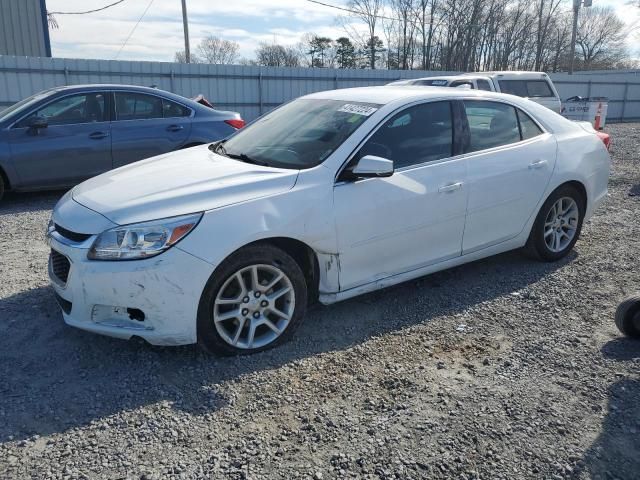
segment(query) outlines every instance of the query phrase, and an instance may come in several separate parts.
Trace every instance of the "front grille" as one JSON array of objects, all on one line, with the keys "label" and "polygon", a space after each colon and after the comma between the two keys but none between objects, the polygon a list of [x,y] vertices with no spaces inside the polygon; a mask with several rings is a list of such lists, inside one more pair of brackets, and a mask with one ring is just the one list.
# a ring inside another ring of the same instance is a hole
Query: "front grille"
[{"label": "front grille", "polygon": [[52,249],[50,255],[50,260],[51,268],[53,273],[62,283],[66,284],[67,282],[70,269],[70,263],[67,257]]},{"label": "front grille", "polygon": [[84,234],[71,231],[66,229],[58,224],[55,224],[55,231],[59,233],[62,236],[74,242],[82,242],[86,240],[91,237],[91,234]]},{"label": "front grille", "polygon": [[65,314],[69,315],[70,314],[72,307],[72,303],[68,301],[63,298],[58,294],[54,291],[55,298],[58,304]]}]

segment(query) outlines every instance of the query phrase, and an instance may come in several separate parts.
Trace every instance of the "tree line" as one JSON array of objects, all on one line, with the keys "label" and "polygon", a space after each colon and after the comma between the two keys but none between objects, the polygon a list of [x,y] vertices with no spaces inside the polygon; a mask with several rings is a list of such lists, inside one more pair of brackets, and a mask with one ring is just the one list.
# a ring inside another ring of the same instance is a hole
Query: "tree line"
[{"label": "tree line", "polygon": [[[211,36],[203,39],[196,48],[192,61],[205,63],[324,68],[412,69],[456,71],[508,70],[513,69],[555,72],[566,70],[571,58],[570,48],[572,25],[571,1],[562,0],[349,0],[348,14],[337,18],[344,28],[345,35],[335,39],[310,33],[305,34],[296,45],[282,45],[276,42],[259,44],[253,59],[240,58],[239,43]],[[579,14],[574,62],[576,69],[638,68],[638,62],[632,59],[626,45],[626,36],[632,33],[610,7],[582,7]],[[184,52],[176,52],[176,61],[184,61]]]}]

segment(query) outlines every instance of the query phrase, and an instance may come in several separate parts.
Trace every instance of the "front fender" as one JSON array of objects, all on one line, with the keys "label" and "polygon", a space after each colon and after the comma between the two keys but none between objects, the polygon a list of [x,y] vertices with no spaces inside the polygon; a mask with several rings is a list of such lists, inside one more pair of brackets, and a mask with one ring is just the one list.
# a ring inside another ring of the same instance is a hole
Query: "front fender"
[{"label": "front fender", "polygon": [[332,212],[333,208],[333,176],[327,168],[320,166],[313,169],[302,171],[296,184],[293,189],[269,196],[207,211],[196,229],[176,246],[212,265],[212,272],[220,263],[234,252],[251,243],[276,237],[288,238],[299,241],[309,246],[316,254],[320,268],[320,287],[322,291],[332,292],[338,291],[338,271],[337,242]]},{"label": "front fender", "polygon": [[9,183],[6,187],[14,189],[20,187],[20,182],[19,177],[17,173],[11,160],[11,156],[10,147],[7,142],[0,141],[0,168],[6,177]]}]

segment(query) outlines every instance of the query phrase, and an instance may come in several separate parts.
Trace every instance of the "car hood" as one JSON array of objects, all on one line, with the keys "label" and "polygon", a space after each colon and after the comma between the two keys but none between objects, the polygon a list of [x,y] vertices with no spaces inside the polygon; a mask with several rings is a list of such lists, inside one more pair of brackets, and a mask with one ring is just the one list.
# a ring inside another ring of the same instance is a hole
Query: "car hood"
[{"label": "car hood", "polygon": [[72,193],[73,199],[80,204],[102,215],[114,223],[121,225],[209,210],[290,190],[295,184],[299,171],[259,166],[228,158],[209,151],[206,145],[162,155],[128,165],[95,177],[77,186]]}]

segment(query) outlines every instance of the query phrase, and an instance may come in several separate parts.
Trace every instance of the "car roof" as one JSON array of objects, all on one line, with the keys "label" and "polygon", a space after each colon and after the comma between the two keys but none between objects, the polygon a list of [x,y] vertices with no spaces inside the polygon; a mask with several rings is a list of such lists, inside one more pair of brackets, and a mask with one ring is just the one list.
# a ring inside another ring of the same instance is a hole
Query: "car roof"
[{"label": "car roof", "polygon": [[549,77],[545,72],[527,71],[488,71],[486,72],[474,72],[464,73],[460,76],[474,76],[478,75],[487,76],[494,76],[515,77],[525,79],[537,79],[543,77]]},{"label": "car roof", "polygon": [[519,107],[533,116],[552,132],[566,131],[573,129],[573,123],[553,111],[530,100],[513,95],[482,90],[460,89],[444,87],[420,86],[412,85],[387,85],[381,86],[350,88],[326,91],[310,94],[301,98],[335,100],[368,103],[400,108],[417,101],[428,100],[476,99],[505,101]]},{"label": "car roof", "polygon": [[308,95],[304,98],[330,99],[379,104],[383,105],[397,101],[408,103],[415,100],[430,99],[473,97],[503,99],[507,98],[519,104],[522,99],[516,96],[479,90],[457,89],[445,87],[410,85],[386,85],[384,86],[361,87],[324,91]]}]

